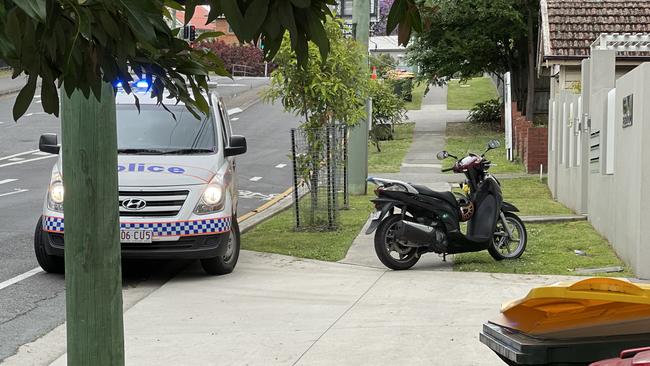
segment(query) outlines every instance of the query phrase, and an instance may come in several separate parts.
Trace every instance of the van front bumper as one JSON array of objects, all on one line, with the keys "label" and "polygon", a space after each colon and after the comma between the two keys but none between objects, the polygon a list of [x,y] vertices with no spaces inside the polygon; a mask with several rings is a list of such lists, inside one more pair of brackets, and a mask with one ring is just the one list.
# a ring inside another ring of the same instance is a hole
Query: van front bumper
[{"label": "van front bumper", "polygon": [[[228,241],[230,236],[230,231],[225,233],[206,235],[185,236],[173,241],[154,241],[151,243],[122,243],[121,248],[122,258],[155,259],[194,259],[213,258],[225,255]],[[45,249],[48,255],[64,256],[64,234],[47,232],[43,231],[42,233],[45,237]]]}]

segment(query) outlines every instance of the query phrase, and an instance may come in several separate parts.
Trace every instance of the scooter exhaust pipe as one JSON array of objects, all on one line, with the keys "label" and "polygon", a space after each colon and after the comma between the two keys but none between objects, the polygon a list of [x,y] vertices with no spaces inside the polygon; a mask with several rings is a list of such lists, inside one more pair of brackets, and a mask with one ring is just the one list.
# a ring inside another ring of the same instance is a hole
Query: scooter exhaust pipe
[{"label": "scooter exhaust pipe", "polygon": [[402,220],[400,224],[400,229],[397,230],[396,235],[397,239],[406,242],[405,246],[412,247],[428,247],[439,242],[444,239],[444,234],[435,229],[434,227],[409,221]]}]

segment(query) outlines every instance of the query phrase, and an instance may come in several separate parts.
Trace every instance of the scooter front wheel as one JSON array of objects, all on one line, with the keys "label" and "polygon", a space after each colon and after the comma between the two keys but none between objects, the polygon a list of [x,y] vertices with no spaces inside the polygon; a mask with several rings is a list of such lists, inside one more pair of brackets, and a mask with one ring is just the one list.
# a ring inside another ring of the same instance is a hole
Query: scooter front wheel
[{"label": "scooter front wheel", "polygon": [[[493,240],[492,245],[489,246],[488,251],[493,258],[498,261],[506,259],[515,259],[521,257],[526,248],[527,242],[527,232],[524,224],[520,218],[513,213],[507,212],[504,214],[505,222],[501,219],[498,221],[495,234]],[[509,231],[511,235],[507,235]],[[509,230],[506,229],[506,225]]]},{"label": "scooter front wheel", "polygon": [[375,234],[374,243],[375,241],[375,251],[380,261],[387,267],[394,270],[405,270],[410,268],[416,264],[419,260],[419,256],[417,256],[417,248],[406,247],[403,242],[397,239],[396,234],[399,228],[401,221],[401,215],[393,215],[384,219],[380,224]]}]

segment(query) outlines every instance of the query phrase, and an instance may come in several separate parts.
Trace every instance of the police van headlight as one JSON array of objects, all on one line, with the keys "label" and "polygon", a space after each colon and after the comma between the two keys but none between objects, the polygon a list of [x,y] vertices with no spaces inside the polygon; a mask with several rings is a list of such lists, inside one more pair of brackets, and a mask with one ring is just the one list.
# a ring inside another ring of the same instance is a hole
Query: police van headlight
[{"label": "police van headlight", "polygon": [[64,190],[63,183],[59,180],[54,180],[50,185],[48,192],[48,208],[54,211],[63,212]]},{"label": "police van headlight", "polygon": [[220,211],[223,207],[225,200],[224,190],[222,185],[217,183],[213,182],[205,189],[203,193],[199,202],[194,210],[194,213],[199,214],[205,214]]}]

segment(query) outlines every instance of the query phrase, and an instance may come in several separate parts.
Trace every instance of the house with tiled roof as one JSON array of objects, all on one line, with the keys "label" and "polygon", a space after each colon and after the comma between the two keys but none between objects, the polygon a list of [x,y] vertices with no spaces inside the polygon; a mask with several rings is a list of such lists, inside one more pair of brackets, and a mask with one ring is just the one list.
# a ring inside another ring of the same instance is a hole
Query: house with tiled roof
[{"label": "house with tiled roof", "polygon": [[[551,77],[551,96],[556,95],[559,91],[568,89],[579,90],[581,77],[581,61],[589,57],[591,44],[603,33],[650,33],[650,0],[540,0],[541,20],[538,41],[538,72],[542,75],[547,75]],[[650,54],[618,54],[617,59],[617,78],[628,72],[643,62],[650,61]]]},{"label": "house with tiled roof", "polygon": [[[236,44],[240,43],[226,19],[222,16],[210,23],[206,24],[210,10],[209,6],[200,5],[195,8],[195,11],[188,25],[193,25],[196,29],[197,35],[206,32],[218,31],[224,34],[218,38],[228,44]],[[181,11],[176,11],[175,13],[178,24],[183,24],[184,22],[185,13]]]}]

